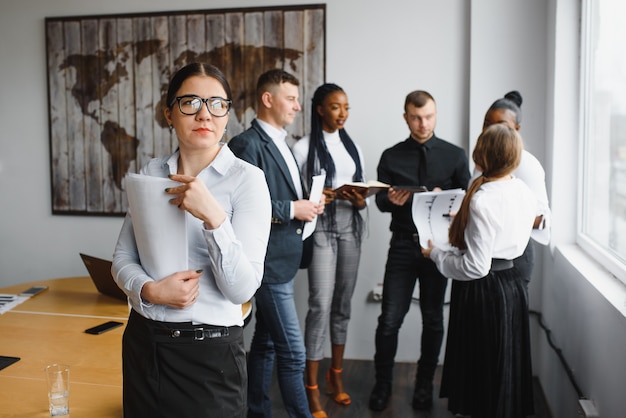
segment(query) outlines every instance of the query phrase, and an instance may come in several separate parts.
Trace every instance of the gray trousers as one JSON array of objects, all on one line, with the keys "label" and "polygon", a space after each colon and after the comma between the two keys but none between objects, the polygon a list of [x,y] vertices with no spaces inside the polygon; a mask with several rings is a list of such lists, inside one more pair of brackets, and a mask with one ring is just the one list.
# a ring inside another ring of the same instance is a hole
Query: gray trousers
[{"label": "gray trousers", "polygon": [[361,242],[357,240],[352,230],[352,208],[345,205],[337,205],[336,214],[337,232],[325,232],[318,219],[317,229],[313,234],[314,244],[312,262],[308,269],[309,290],[308,309],[305,324],[305,336],[306,356],[307,360],[318,361],[324,357],[324,345],[327,331],[330,323],[330,335],[331,343],[337,345],[345,345],[347,337],[347,329],[351,311],[351,300],[356,284],[361,251]]}]

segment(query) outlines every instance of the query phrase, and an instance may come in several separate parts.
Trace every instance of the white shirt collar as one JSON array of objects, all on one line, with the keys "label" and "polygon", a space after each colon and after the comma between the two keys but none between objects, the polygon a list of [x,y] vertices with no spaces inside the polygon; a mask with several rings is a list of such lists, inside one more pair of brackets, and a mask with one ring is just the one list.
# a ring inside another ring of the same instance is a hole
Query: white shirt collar
[{"label": "white shirt collar", "polygon": [[279,142],[283,141],[284,142],[287,135],[288,134],[286,130],[282,128],[278,129],[266,122],[258,118],[257,121],[260,125],[263,130],[267,133],[274,142]]}]

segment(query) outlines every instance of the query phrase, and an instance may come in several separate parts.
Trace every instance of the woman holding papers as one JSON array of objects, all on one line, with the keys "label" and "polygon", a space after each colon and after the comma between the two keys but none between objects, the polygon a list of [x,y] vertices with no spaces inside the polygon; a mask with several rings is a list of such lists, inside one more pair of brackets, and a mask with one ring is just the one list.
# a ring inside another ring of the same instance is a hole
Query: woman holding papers
[{"label": "woman holding papers", "polygon": [[297,141],[293,147],[293,152],[299,164],[303,176],[307,181],[324,171],[326,175],[325,190],[327,207],[318,221],[313,237],[313,250],[312,261],[308,269],[309,285],[309,309],[305,321],[306,369],[305,382],[310,410],[315,418],[326,417],[320,402],[318,384],[318,365],[324,354],[325,335],[330,322],[331,355],[331,366],[326,375],[328,393],[332,394],[334,401],[342,405],[350,405],[351,399],[344,389],[341,373],[348,325],[351,309],[351,300],[355,287],[360,259],[364,220],[360,212],[366,205],[364,195],[351,190],[336,195],[332,190],[346,183],[363,181],[363,160],[360,149],[352,140],[345,130],[344,125],[349,115],[349,105],[346,93],[336,84],[323,84],[316,90],[312,99],[310,135]]},{"label": "woman holding papers", "polygon": [[[195,63],[181,68],[173,77],[169,86],[164,114],[171,131],[175,131],[179,147],[173,155],[149,161],[141,170],[142,175],[173,180],[171,185],[159,191],[166,197],[160,202],[185,218],[186,259],[180,261],[184,268],[161,277],[150,276],[154,262],[179,249],[171,236],[159,235],[159,228],[153,226],[154,240],[161,240],[158,251],[147,253],[133,226],[145,225],[153,213],[150,209],[134,212],[132,206],[124,221],[115,250],[112,271],[115,280],[127,295],[132,308],[123,339],[123,404],[125,417],[167,416],[186,417],[245,417],[247,374],[242,328],[243,324],[241,305],[252,297],[261,283],[271,217],[270,198],[264,176],[261,170],[235,157],[223,141],[232,100],[229,84],[220,70],[211,65]],[[165,227],[172,220],[164,218],[158,221]]]},{"label": "woman holding papers", "polygon": [[487,418],[517,418],[533,415],[532,375],[528,317],[528,305],[522,277],[511,261],[521,255],[527,245],[533,225],[537,204],[531,191],[523,181],[511,175],[520,162],[523,147],[522,140],[517,131],[507,126],[497,124],[484,130],[478,140],[472,156],[482,173],[469,187],[462,204],[450,227],[450,242],[457,250],[444,251],[431,245],[421,252],[433,260],[443,275],[453,279],[448,333],[440,396],[448,398],[448,408],[452,413]]}]

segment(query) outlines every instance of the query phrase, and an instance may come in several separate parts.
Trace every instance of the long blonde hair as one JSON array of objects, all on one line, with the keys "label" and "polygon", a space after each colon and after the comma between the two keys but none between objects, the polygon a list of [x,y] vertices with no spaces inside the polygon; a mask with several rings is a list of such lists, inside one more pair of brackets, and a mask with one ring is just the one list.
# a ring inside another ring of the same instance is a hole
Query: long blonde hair
[{"label": "long blonde hair", "polygon": [[523,148],[523,140],[517,131],[505,125],[495,124],[485,129],[481,134],[478,139],[472,155],[475,164],[482,170],[482,174],[473,182],[467,191],[460,208],[451,225],[449,232],[449,240],[452,245],[462,250],[467,248],[464,235],[469,217],[469,207],[473,196],[480,187],[485,183],[513,172],[520,162]]}]

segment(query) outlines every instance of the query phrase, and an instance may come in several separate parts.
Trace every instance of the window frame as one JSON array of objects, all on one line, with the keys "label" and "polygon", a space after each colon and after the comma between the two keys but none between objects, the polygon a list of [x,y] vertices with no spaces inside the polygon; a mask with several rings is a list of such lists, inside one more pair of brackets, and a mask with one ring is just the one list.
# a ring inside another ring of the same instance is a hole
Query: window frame
[{"label": "window frame", "polygon": [[597,35],[594,31],[595,27],[593,6],[594,0],[582,0],[581,5],[580,56],[580,88],[579,125],[579,139],[578,184],[583,186],[578,190],[577,231],[576,242],[586,253],[609,271],[615,277],[626,285],[626,262],[621,260],[606,249],[585,232],[587,205],[588,178],[590,174],[588,158],[591,144],[590,129],[592,123],[590,119],[593,115],[592,96],[593,81],[592,66],[593,55],[592,46],[596,40],[591,38]]}]

